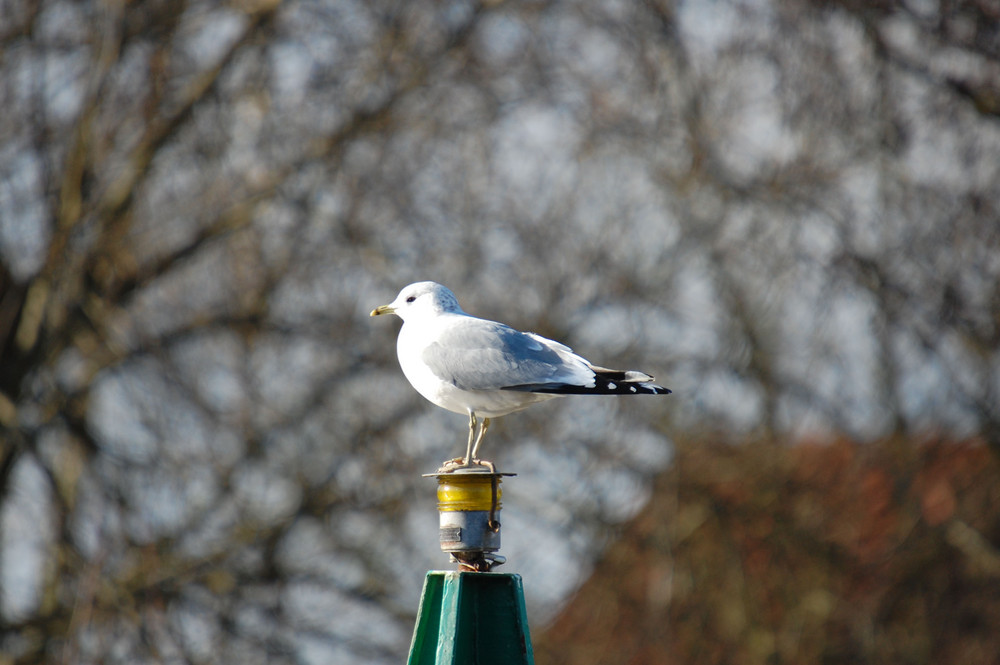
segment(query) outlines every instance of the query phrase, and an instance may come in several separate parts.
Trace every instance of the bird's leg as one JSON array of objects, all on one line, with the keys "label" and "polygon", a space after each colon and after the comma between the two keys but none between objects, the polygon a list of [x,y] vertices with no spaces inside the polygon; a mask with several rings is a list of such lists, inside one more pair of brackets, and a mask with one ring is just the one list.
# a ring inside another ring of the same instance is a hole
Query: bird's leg
[{"label": "bird's leg", "polygon": [[478,454],[480,445],[483,441],[483,437],[486,436],[486,432],[490,427],[490,418],[483,418],[483,422],[479,426],[479,430],[474,444],[470,438],[471,446],[466,454],[464,466],[485,466],[492,473],[496,473],[496,469],[493,465],[493,462],[486,462],[480,461]]},{"label": "bird's leg", "polygon": [[[453,471],[458,468],[467,468],[475,465],[474,455],[478,448],[484,433],[484,428],[477,429],[478,420],[474,412],[469,412],[469,434],[466,453],[464,457],[455,458],[446,462],[443,468]],[[488,427],[488,419],[484,419],[483,425]]]},{"label": "bird's leg", "polygon": [[474,453],[477,447],[478,439],[476,436],[476,431],[477,419],[474,412],[470,411],[469,434],[467,446],[467,451],[462,466],[467,467],[471,466]]},{"label": "bird's leg", "polygon": [[483,437],[486,436],[486,431],[490,426],[490,418],[483,418],[483,425],[479,431],[479,437],[476,441],[476,445],[472,447],[472,459],[474,459],[479,466],[484,466],[491,471],[489,473],[497,473],[497,468],[492,464],[494,463],[486,460],[480,460],[477,454],[479,451],[479,446],[483,441]]},{"label": "bird's leg", "polygon": [[484,418],[481,425],[477,438],[472,450],[473,463],[479,466],[487,468],[492,473],[496,473],[495,465],[491,461],[481,460],[478,457],[478,451],[484,437],[489,426],[490,422],[490,418]]},{"label": "bird's leg", "polygon": [[483,418],[480,423],[474,412],[470,412],[469,427],[469,435],[465,457],[452,459],[445,463],[444,468],[450,472],[460,468],[467,468],[475,466],[483,466],[495,474],[495,468],[492,462],[486,461],[480,461],[477,457],[478,450],[489,427],[490,418]]},{"label": "bird's leg", "polygon": [[478,462],[478,456],[477,458],[478,451],[490,423],[490,418],[484,418],[482,422],[477,436],[475,442],[470,451],[471,459]]}]

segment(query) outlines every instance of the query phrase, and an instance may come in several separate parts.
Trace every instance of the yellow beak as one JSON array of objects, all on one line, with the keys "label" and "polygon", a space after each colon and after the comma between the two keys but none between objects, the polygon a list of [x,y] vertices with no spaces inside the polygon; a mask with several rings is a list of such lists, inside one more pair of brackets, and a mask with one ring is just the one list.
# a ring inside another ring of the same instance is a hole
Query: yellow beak
[{"label": "yellow beak", "polygon": [[377,316],[385,314],[391,314],[395,312],[395,309],[389,305],[382,305],[369,312],[371,317]]}]

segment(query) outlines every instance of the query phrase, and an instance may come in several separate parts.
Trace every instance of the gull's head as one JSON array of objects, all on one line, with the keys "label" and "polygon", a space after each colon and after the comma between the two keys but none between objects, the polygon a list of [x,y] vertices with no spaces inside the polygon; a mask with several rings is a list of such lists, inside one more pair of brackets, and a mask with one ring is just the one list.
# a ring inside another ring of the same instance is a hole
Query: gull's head
[{"label": "gull's head", "polygon": [[369,315],[376,316],[386,314],[395,314],[404,320],[429,317],[444,313],[461,313],[462,311],[453,293],[443,285],[429,281],[411,284],[403,288],[393,302],[376,308]]}]

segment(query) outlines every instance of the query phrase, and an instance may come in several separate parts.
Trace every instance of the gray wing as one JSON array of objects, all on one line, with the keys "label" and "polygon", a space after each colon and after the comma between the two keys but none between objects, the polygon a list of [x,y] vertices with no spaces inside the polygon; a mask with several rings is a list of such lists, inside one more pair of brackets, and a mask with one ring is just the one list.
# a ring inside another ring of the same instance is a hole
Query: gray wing
[{"label": "gray wing", "polygon": [[469,317],[457,322],[443,331],[436,340],[425,348],[422,359],[436,376],[464,390],[497,390],[515,386],[571,383],[581,385],[593,382],[593,374],[585,360],[572,354],[568,348],[539,336],[518,331],[503,324]]}]

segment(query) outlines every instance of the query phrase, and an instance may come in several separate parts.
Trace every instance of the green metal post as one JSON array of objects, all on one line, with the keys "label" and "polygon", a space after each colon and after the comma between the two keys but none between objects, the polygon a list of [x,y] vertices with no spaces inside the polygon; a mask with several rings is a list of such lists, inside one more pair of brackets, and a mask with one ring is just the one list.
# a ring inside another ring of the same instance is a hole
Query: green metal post
[{"label": "green metal post", "polygon": [[515,574],[431,571],[426,575],[407,665],[533,665],[534,661],[526,613],[521,577]]}]

